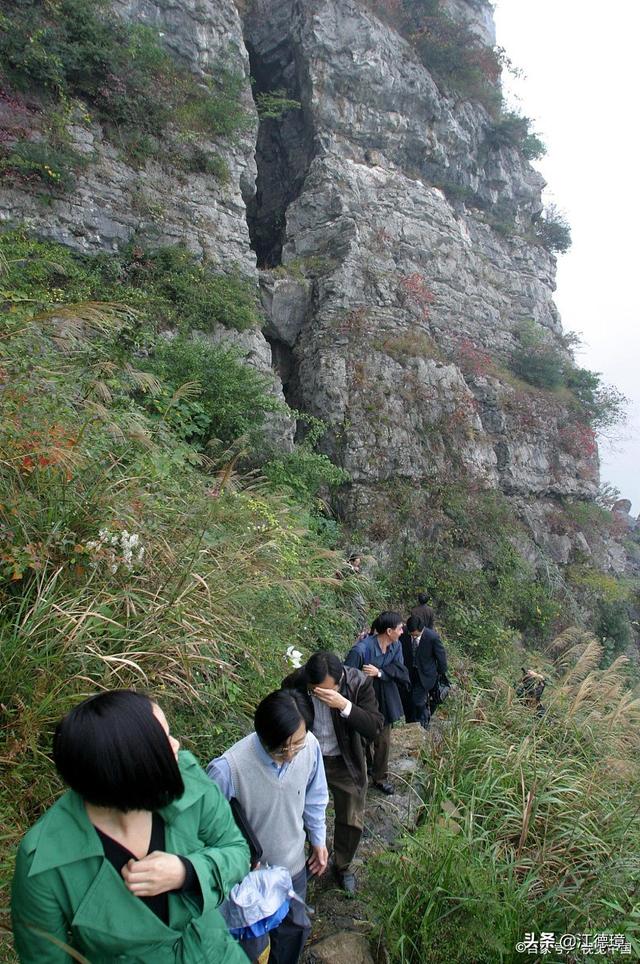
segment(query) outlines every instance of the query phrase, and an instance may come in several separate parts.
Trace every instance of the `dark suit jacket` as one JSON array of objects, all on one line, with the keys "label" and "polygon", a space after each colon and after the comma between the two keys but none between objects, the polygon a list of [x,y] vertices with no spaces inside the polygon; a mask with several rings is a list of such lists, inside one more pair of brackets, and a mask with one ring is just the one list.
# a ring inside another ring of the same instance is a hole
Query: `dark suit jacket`
[{"label": "dark suit jacket", "polygon": [[[351,701],[352,708],[348,718],[342,717],[338,710],[331,710],[331,715],[340,751],[346,766],[356,785],[361,788],[367,784],[366,764],[362,740],[370,741],[374,739],[382,728],[384,720],[379,710],[371,679],[357,669],[345,666],[344,675],[339,688],[339,693]],[[304,697],[311,721],[314,717],[313,702],[309,694],[303,668],[287,676],[281,687],[295,689]]]},{"label": "dark suit jacket", "polygon": [[420,683],[429,692],[435,685],[439,675],[446,675],[448,667],[446,653],[439,635],[434,630],[425,629],[421,635],[415,658],[415,666]]},{"label": "dark suit jacket", "polygon": [[418,679],[415,655],[417,648],[413,643],[410,633],[405,630],[400,640],[402,648],[403,660],[409,674],[412,686]]}]

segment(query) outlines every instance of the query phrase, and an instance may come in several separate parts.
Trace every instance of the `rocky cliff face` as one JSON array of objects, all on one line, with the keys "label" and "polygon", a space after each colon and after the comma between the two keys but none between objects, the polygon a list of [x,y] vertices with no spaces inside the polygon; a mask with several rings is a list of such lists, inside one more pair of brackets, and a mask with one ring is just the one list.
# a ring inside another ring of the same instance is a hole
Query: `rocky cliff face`
[{"label": "rocky cliff face", "polygon": [[[402,489],[419,537],[429,531],[422,523],[433,487],[463,480],[476,490],[497,489],[509,496],[532,537],[521,549],[533,559],[546,552],[560,563],[585,550],[583,532],[555,533],[551,521],[563,497],[593,498],[598,480],[597,453],[581,443],[568,406],[516,379],[507,367],[520,323],[534,321],[563,352],[560,321],[553,300],[555,260],[534,238],[533,226],[541,211],[542,179],[518,150],[491,137],[493,119],[479,102],[447,92],[394,27],[372,11],[377,0],[255,0],[242,4],[242,20],[231,0],[112,0],[119,16],[156,27],[171,50],[197,75],[221,64],[246,78],[242,95],[250,121],[240,133],[212,145],[229,167],[226,183],[208,174],[187,174],[152,159],[135,168],[80,108],[69,133],[89,161],[71,194],[54,198],[48,206],[16,186],[1,193],[0,216],[84,251],[113,250],[135,236],[156,243],[183,242],[224,269],[238,269],[260,283],[266,318],[264,333],[213,335],[242,341],[253,364],[265,370],[274,365],[288,403],[327,420],[326,451],[352,475],[338,506],[349,522],[377,544],[404,536],[395,496]],[[441,0],[449,15],[490,47],[496,39],[488,0]],[[258,120],[251,93],[278,92],[301,105]],[[624,565],[611,549],[601,548],[602,564],[617,571]],[[290,445],[291,426],[277,429]]]},{"label": "rocky cliff face", "polygon": [[[531,239],[531,228],[541,209],[542,179],[514,146],[494,146],[489,135],[493,120],[480,104],[447,96],[399,33],[355,0],[271,0],[268,18],[258,2],[244,20],[253,73],[267,77],[301,102],[300,112],[262,126],[258,147],[258,194],[251,210],[254,233],[271,239],[260,248],[264,300],[269,318],[267,330],[291,403],[329,421],[328,452],[350,472],[353,481],[341,507],[355,525],[376,517],[393,515],[387,487],[404,482],[411,488],[416,520],[433,481],[467,477],[480,486],[498,488],[516,500],[521,516],[533,518],[526,505],[566,496],[591,497],[598,482],[597,456],[572,443],[570,419],[564,406],[529,390],[504,370],[519,323],[531,319],[544,327],[551,342],[562,334],[553,298],[556,259]],[[449,10],[487,43],[493,39],[489,4],[456,0]]]},{"label": "rocky cliff face", "polygon": [[[68,131],[72,146],[88,160],[86,166],[77,176],[74,191],[49,198],[47,202],[18,186],[4,187],[0,195],[0,219],[8,224],[20,224],[31,231],[86,253],[113,252],[133,239],[152,246],[182,244],[220,269],[238,272],[257,283],[256,260],[250,242],[244,198],[255,193],[255,146],[258,123],[249,81],[249,62],[238,13],[231,0],[112,0],[114,12],[127,21],[148,25],[158,31],[164,43],[197,77],[222,68],[245,80],[240,94],[247,120],[233,136],[214,140],[199,135],[197,145],[203,152],[213,151],[227,171],[224,179],[205,173],[186,172],[173,166],[168,158],[134,165],[115,141],[91,117],[82,104],[77,104]],[[273,369],[270,347],[260,331],[230,332],[220,326],[211,333],[213,341],[230,340],[243,351],[249,364],[274,376],[274,393],[282,399],[281,383]],[[293,428],[291,419],[271,417],[273,441],[290,448]],[[0,120],[10,126],[10,117]]]},{"label": "rocky cliff face", "polygon": [[[255,178],[254,147],[257,121],[247,81],[243,102],[253,120],[233,141],[202,142],[202,147],[213,147],[229,166],[229,178],[225,184],[207,174],[185,174],[152,160],[134,168],[117,145],[106,139],[99,124],[87,122],[87,113],[79,105],[75,124],[69,128],[75,147],[90,159],[87,169],[79,174],[75,190],[67,196],[53,199],[49,205],[19,189],[3,189],[0,205],[0,216],[5,220],[21,221],[41,234],[86,252],[114,250],[135,235],[160,243],[184,242],[194,251],[230,268],[240,266],[248,275],[255,270],[255,258],[250,249],[242,191],[250,192]],[[126,19],[155,26],[170,49],[197,74],[222,61],[230,70],[248,78],[248,60],[235,7],[230,0],[113,0],[113,10]]]}]

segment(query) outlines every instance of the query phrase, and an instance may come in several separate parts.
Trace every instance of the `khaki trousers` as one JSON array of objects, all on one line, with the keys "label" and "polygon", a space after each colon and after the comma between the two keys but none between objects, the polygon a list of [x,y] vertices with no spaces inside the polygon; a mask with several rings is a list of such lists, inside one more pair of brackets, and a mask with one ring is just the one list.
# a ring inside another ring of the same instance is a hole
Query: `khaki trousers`
[{"label": "khaki trousers", "polygon": [[367,787],[358,788],[348,770],[342,756],[323,757],[327,783],[332,793],[335,813],[334,840],[334,859],[336,871],[341,874],[347,871],[357,849],[362,834]]}]

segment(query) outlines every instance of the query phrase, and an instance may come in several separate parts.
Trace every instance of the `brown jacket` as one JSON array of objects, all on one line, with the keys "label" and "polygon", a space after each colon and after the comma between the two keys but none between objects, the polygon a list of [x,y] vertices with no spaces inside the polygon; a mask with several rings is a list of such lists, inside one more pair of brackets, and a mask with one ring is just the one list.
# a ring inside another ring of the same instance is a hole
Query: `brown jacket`
[{"label": "brown jacket", "polygon": [[424,628],[434,630],[434,610],[426,604],[422,604],[414,606],[410,611],[411,615],[419,618],[424,622]]},{"label": "brown jacket", "polygon": [[[343,717],[338,710],[330,710],[338,745],[346,766],[356,785],[361,788],[367,784],[367,773],[363,742],[373,741],[385,723],[379,710],[371,679],[359,670],[345,666],[339,690],[353,704],[348,718]],[[282,687],[297,690],[305,699],[311,721],[314,717],[313,702],[309,694],[303,668],[291,673],[282,683]]]}]

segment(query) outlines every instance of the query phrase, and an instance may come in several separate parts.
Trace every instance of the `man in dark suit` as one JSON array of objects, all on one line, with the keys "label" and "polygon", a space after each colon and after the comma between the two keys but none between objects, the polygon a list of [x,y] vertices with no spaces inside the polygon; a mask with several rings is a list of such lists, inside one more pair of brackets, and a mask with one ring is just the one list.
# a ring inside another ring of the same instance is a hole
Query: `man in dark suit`
[{"label": "man in dark suit", "polygon": [[426,728],[437,704],[437,684],[440,676],[446,676],[448,667],[446,653],[440,637],[435,631],[426,628],[419,617],[413,615],[407,620],[405,636],[403,642],[403,655],[411,677],[411,720],[407,717],[407,722],[418,722]]},{"label": "man in dark suit", "polygon": [[417,598],[418,605],[414,606],[409,613],[413,616],[417,616],[422,622],[425,629],[434,630],[434,610],[428,604],[428,596],[424,593],[418,593]]}]

